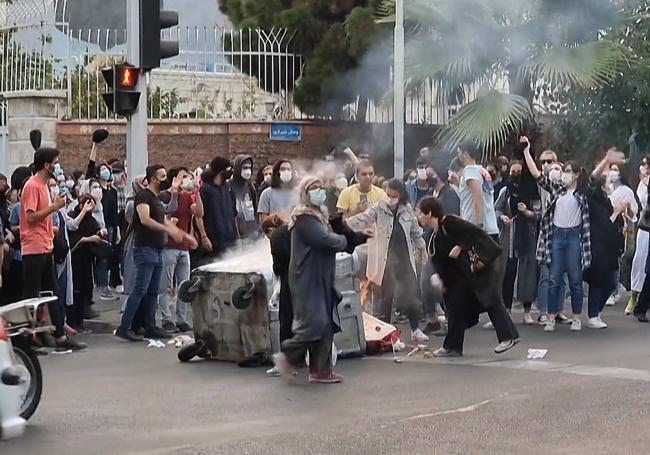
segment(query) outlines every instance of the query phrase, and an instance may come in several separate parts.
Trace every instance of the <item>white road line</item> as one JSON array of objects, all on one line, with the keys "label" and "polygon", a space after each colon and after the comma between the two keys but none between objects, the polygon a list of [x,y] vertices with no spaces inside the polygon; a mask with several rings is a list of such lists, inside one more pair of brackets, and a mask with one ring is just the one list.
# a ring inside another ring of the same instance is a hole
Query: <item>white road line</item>
[{"label": "white road line", "polygon": [[[506,360],[478,359],[466,360],[458,359],[433,361],[435,360],[406,358],[402,364],[414,363],[423,363],[433,365],[451,365],[474,366],[498,368],[518,369],[531,371],[554,372],[577,375],[650,382],[650,371],[646,370],[615,367],[591,365],[582,365],[566,363],[558,363],[539,360]],[[393,357],[365,357],[364,360],[380,360],[393,362]]]}]

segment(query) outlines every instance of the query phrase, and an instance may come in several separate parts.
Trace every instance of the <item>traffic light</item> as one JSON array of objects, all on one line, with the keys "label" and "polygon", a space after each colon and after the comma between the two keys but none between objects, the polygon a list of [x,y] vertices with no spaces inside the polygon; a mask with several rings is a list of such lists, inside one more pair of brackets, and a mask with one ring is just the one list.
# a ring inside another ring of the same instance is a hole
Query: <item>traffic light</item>
[{"label": "traffic light", "polygon": [[101,94],[109,110],[119,115],[128,116],[134,113],[137,109],[141,93],[136,89],[140,73],[140,69],[127,63],[115,65],[111,68],[101,71],[109,89],[109,93]]},{"label": "traffic light", "polygon": [[178,40],[161,40],[161,30],[176,26],[179,24],[178,12],[165,10],[161,10],[161,0],[140,0],[140,66],[146,71],[160,67],[160,60],[173,57],[179,54],[179,45]]}]

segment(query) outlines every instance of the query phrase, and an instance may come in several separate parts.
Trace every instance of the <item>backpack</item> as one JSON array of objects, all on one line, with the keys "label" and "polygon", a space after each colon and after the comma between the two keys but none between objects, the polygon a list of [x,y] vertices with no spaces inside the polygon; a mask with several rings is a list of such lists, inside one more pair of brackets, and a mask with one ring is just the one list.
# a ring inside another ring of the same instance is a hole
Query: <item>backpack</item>
[{"label": "backpack", "polygon": [[66,237],[66,227],[65,222],[63,218],[59,212],[56,212],[59,218],[59,229],[53,240],[53,258],[55,263],[59,264],[64,263],[66,259],[69,251],[69,246]]}]

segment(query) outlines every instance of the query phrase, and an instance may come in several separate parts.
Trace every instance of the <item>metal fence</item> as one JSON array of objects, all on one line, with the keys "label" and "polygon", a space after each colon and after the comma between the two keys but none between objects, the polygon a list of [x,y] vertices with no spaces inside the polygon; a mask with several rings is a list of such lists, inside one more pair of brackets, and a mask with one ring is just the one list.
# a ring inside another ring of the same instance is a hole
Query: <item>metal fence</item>
[{"label": "metal fence", "polygon": [[[220,27],[177,27],[163,32],[163,38],[179,40],[179,56],[164,61],[161,68],[148,74],[148,115],[150,119],[246,119],[269,120],[322,119],[304,114],[293,103],[293,91],[303,72],[303,57],[292,50],[296,36],[285,29],[259,30],[231,30]],[[0,27],[0,93],[27,90],[63,90],[67,93],[68,103],[66,119],[103,120],[116,118],[107,110],[101,95],[108,90],[100,70],[125,59],[126,31],[100,29],[70,30],[66,23],[40,23],[32,25]],[[406,98],[406,122],[412,124],[444,124],[461,106],[439,102],[435,85],[432,81],[425,81],[420,88]],[[359,112],[366,110],[365,121],[384,123],[392,122],[392,103],[368,102],[367,109],[362,109],[358,100],[343,107],[340,113],[326,119],[355,121]],[[5,125],[6,106],[0,97],[0,126]],[[477,89],[468,88],[464,103],[475,98]]]}]

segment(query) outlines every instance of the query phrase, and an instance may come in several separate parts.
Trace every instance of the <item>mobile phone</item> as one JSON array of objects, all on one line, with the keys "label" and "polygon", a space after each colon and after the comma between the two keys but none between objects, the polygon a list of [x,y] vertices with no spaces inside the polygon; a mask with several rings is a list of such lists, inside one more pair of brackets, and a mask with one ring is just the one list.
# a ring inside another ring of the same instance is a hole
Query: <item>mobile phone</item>
[{"label": "mobile phone", "polygon": [[368,202],[368,198],[367,194],[362,194],[360,197],[360,204],[367,204]]}]

